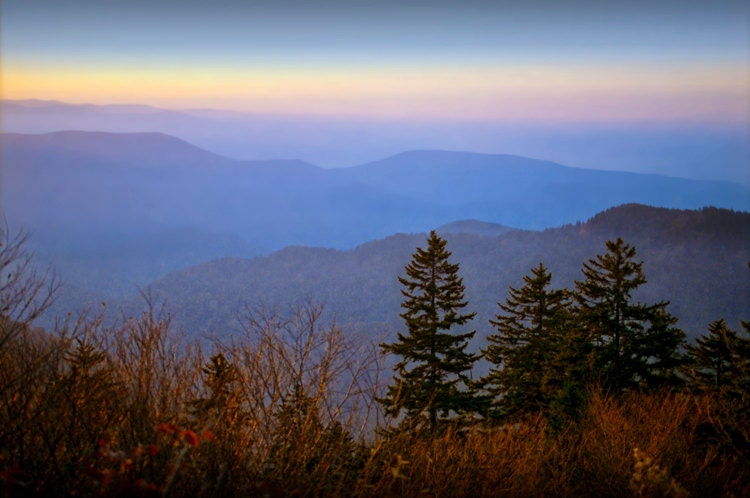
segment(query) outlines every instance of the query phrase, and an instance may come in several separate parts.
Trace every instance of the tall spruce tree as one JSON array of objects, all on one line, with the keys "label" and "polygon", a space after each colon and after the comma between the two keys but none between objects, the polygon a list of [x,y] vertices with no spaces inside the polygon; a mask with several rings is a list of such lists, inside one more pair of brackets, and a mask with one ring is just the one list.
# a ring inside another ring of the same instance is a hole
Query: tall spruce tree
[{"label": "tall spruce tree", "polygon": [[642,269],[643,262],[635,262],[636,249],[619,238],[615,241],[606,241],[608,252],[584,263],[582,271],[585,279],[575,282],[578,326],[583,328],[591,339],[595,355],[595,373],[606,386],[617,390],[637,386],[654,386],[670,382],[674,377],[675,369],[683,362],[679,350],[685,339],[684,332],[674,326],[676,320],[667,310],[668,300],[649,305],[633,302],[633,292],[647,281]]},{"label": "tall spruce tree", "polygon": [[450,252],[446,250],[446,241],[432,231],[428,237],[426,249],[418,248],[405,268],[406,276],[398,279],[403,287],[401,291],[405,299],[401,304],[405,311],[399,315],[404,319],[408,333],[399,333],[397,342],[380,345],[384,351],[401,357],[394,367],[395,375],[385,397],[379,400],[389,415],[396,416],[405,415],[404,423],[416,430],[427,429],[434,434],[446,419],[472,411],[474,399],[468,374],[478,356],[465,351],[469,341],[476,332],[456,333],[451,331],[454,327],[466,325],[476,313],[460,313],[468,304],[464,297],[465,289],[462,279],[458,275],[459,265],[449,262]]},{"label": "tall spruce tree", "polygon": [[552,275],[541,262],[537,267],[533,268],[530,275],[524,277],[524,286],[519,289],[511,287],[505,303],[497,303],[501,311],[491,323],[498,332],[488,336],[489,345],[483,351],[485,358],[494,365],[480,382],[491,397],[490,416],[494,419],[547,410],[550,402],[562,387],[560,377],[554,371],[554,361],[564,344],[569,295],[566,290],[550,289]]}]

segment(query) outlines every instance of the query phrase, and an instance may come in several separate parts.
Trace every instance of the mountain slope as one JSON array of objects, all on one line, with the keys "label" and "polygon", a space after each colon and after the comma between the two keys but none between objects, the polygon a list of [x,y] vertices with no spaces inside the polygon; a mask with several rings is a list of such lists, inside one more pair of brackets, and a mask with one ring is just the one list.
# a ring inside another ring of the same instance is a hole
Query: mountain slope
[{"label": "mountain slope", "polygon": [[[324,170],[300,161],[235,161],[212,154],[174,137],[157,133],[60,132],[38,135],[1,134],[5,210],[12,219],[17,215],[24,225],[58,224],[68,208],[75,214],[67,217],[87,226],[101,224],[117,229],[117,223],[148,223],[175,225],[214,223],[224,228],[230,225],[241,237],[262,239],[271,250],[295,243],[345,247],[400,231],[420,231],[460,219],[474,219],[522,228],[541,229],[581,220],[611,206],[631,202],[674,208],[697,208],[709,205],[750,211],[750,187],[725,182],[699,181],[659,176],[573,168],[549,162],[513,156],[437,151],[420,151],[400,154],[377,162],[351,168]],[[273,237],[263,231],[271,226],[281,227]],[[306,235],[295,237],[283,236],[301,228]],[[253,216],[262,211],[263,221]],[[324,230],[326,236],[314,237]]]},{"label": "mountain slope", "polygon": [[[173,136],[155,132],[124,133],[116,134],[101,132],[79,131],[61,131],[37,135],[30,135],[7,133],[2,136],[3,147],[9,149],[10,153],[26,153],[28,160],[35,160],[32,155],[46,155],[48,159],[54,159],[54,155],[59,155],[80,161],[93,160],[115,164],[134,164],[140,167],[168,166],[191,167],[197,166],[204,167],[220,164],[228,164],[230,160],[209,152]],[[7,160],[14,160],[15,156],[10,156]]]},{"label": "mountain slope", "polygon": [[[540,261],[550,267],[555,287],[572,287],[575,279],[581,278],[580,268],[583,262],[605,252],[604,241],[620,236],[636,247],[649,282],[636,297],[644,302],[671,299],[670,310],[681,320],[679,325],[693,337],[703,332],[710,321],[724,316],[732,327],[739,327],[739,320],[750,318],[750,272],[747,267],[750,257],[750,214],[717,209],[693,211],[670,210],[627,204],[599,214],[587,222],[539,232],[515,231],[493,237],[464,234],[447,234],[449,250],[453,252],[452,261],[460,262],[471,310],[479,312],[473,325],[482,337],[491,331],[486,321],[497,312],[496,303],[505,299],[509,285],[522,286],[522,278]],[[285,307],[311,298],[323,303],[341,326],[366,330],[375,333],[398,330],[401,296],[397,279],[417,246],[424,246],[425,234],[410,235],[400,234],[346,251],[315,248],[293,247],[256,259],[226,258],[173,273],[150,286],[149,291],[173,313],[175,325],[193,335],[227,337],[242,330],[238,321],[247,306]],[[131,313],[137,312],[140,302],[136,299],[122,305]]]},{"label": "mountain slope", "polygon": [[[541,229],[585,219],[613,205],[630,202],[677,208],[698,208],[709,205],[750,211],[750,187],[735,184],[570,168],[554,163],[513,156],[434,151],[405,153],[378,162],[346,169],[325,170],[299,160],[237,161],[212,154],[174,137],[157,133],[108,133],[76,131],[36,135],[0,134],[2,169],[2,214],[12,226],[33,231],[36,252],[54,260],[65,278],[93,293],[112,286],[110,268],[127,268],[139,279],[127,281],[141,286],[181,266],[226,256],[248,257],[295,245],[348,248],[398,232],[422,232],[463,218],[527,229]],[[132,240],[166,240],[160,271],[140,251],[111,250],[131,246]],[[80,262],[82,253],[99,262],[87,276]],[[195,233],[197,241],[215,238],[223,242],[194,244],[177,233]]]},{"label": "mountain slope", "polygon": [[443,151],[414,151],[400,154],[380,161],[342,170],[342,175],[379,189],[424,200],[439,197],[466,218],[475,218],[523,228],[540,229],[584,219],[608,207],[632,202],[664,207],[688,209],[706,206],[713,206],[746,210],[750,209],[750,188],[726,182],[698,181],[662,176],[574,168],[550,162],[515,156]]}]

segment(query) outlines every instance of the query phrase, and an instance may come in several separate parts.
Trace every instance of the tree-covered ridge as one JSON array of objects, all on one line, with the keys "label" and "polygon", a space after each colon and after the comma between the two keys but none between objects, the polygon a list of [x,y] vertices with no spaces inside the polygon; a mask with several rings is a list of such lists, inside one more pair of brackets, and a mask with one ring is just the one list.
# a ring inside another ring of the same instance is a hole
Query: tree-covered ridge
[{"label": "tree-covered ridge", "polygon": [[[670,299],[669,309],[690,339],[703,333],[707,323],[721,315],[733,329],[750,314],[750,281],[744,269],[750,259],[750,214],[711,208],[695,211],[672,210],[636,205],[626,205],[606,211],[585,222],[540,232],[516,231],[494,237],[459,234],[443,234],[461,268],[468,298],[478,315],[477,338],[482,338],[493,332],[487,321],[497,315],[496,302],[506,299],[509,287],[523,286],[522,276],[542,261],[554,277],[552,287],[572,288],[576,279],[581,279],[580,264],[600,252],[606,241],[621,237],[636,248],[650,282],[636,291],[636,299],[648,303]],[[346,251],[317,248],[291,247],[270,255],[249,260],[236,258],[218,260],[174,273],[150,286],[151,293],[173,313],[176,327],[198,337],[233,334],[240,331],[236,318],[246,305],[266,304],[283,307],[291,303],[299,303],[312,296],[324,303],[339,323],[376,333],[399,330],[401,294],[397,278],[414,249],[425,239],[423,234],[399,234]],[[140,313],[141,300],[136,297],[128,303],[109,302],[110,309],[118,310],[124,306],[127,314]],[[81,300],[60,301],[54,315],[64,314],[79,305]],[[98,307],[99,301],[94,295],[88,303],[89,307]]]}]

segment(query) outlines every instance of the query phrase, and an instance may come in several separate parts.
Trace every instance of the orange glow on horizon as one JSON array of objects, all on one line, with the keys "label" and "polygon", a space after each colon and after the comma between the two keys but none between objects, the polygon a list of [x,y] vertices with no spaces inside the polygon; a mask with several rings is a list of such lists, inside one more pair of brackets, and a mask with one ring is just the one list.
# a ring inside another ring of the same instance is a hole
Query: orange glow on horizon
[{"label": "orange glow on horizon", "polygon": [[0,93],[3,99],[43,99],[96,104],[123,103],[149,104],[165,108],[214,108],[270,113],[356,115],[360,116],[471,119],[518,119],[564,121],[603,121],[707,119],[733,123],[747,121],[749,70],[735,66],[617,66],[603,67],[539,66],[386,68],[321,68],[309,69],[209,67],[117,68],[68,67],[47,64],[43,66],[21,65],[4,65],[1,78]]}]

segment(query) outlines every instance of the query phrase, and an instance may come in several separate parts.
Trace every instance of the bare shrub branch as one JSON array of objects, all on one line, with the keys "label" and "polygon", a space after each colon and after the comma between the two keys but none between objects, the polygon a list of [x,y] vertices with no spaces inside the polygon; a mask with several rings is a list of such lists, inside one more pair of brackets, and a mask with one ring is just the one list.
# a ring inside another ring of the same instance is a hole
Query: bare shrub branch
[{"label": "bare shrub branch", "polygon": [[7,225],[3,224],[0,228],[0,350],[10,341],[16,337],[47,309],[52,303],[60,284],[59,280],[50,268],[41,273],[33,263],[33,255],[26,247],[29,237],[27,233],[20,231],[12,236]]}]

